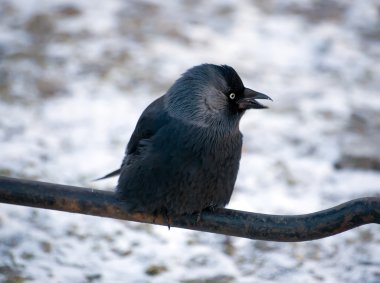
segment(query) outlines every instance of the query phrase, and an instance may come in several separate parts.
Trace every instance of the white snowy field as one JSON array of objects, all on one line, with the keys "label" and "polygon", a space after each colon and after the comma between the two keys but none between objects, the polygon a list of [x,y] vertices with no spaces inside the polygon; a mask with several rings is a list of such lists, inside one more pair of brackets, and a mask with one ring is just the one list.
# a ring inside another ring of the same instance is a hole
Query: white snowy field
[{"label": "white snowy field", "polygon": [[[242,118],[241,127],[244,137],[244,146],[236,188],[228,208],[274,214],[302,214],[324,209],[358,197],[380,195],[380,166],[366,166],[354,162],[346,167],[342,157],[351,151],[370,164],[378,162],[380,146],[376,142],[380,127],[380,0],[290,1],[168,1],[0,0],[0,175],[111,190],[116,185],[116,179],[95,183],[91,180],[117,168],[121,162],[126,144],[142,111],[153,100],[164,93],[179,75],[191,66],[206,62],[232,65],[241,76],[246,86],[269,95],[274,101],[267,110],[249,112]],[[380,226],[367,225],[330,238],[302,243],[281,243],[257,241],[190,231],[81,215],[0,204],[0,282],[14,283],[27,282],[180,282],[184,283],[313,282],[380,283]],[[352,129],[358,131],[363,142],[353,145],[350,140]],[[363,116],[367,117],[358,129],[355,120]]]}]

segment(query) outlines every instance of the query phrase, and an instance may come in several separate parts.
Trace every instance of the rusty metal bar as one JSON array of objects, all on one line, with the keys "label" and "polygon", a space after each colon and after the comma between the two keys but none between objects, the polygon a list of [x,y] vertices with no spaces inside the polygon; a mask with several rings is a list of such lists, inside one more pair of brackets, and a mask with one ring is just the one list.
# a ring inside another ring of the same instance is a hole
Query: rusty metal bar
[{"label": "rusty metal bar", "polygon": [[[380,224],[380,197],[366,197],[347,202],[329,209],[309,214],[288,216],[284,215],[270,215],[226,209],[218,209],[213,212],[206,211],[201,213],[201,218],[197,222],[197,215],[187,215],[170,218],[170,226],[187,229],[261,240],[285,242],[305,241],[318,239],[334,235],[365,224],[374,223]],[[0,177],[0,202],[11,204],[99,216],[162,225],[168,225],[165,217],[139,213],[130,213],[125,210],[124,201],[119,199],[114,193],[105,191],[34,181],[4,177]]]}]

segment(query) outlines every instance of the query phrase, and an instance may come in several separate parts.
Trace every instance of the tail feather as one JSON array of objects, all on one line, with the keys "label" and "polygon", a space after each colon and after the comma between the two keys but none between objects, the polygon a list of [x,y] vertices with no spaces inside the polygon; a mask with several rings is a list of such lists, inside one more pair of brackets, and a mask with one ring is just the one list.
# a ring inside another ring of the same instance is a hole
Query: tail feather
[{"label": "tail feather", "polygon": [[121,171],[121,168],[120,168],[116,170],[110,173],[109,173],[104,176],[93,180],[93,181],[97,181],[105,179],[119,175]]}]

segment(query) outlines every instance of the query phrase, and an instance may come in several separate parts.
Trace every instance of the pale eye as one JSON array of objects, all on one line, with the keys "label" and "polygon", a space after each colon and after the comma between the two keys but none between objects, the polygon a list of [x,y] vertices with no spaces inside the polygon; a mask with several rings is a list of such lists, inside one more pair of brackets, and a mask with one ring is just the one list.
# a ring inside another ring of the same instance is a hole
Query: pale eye
[{"label": "pale eye", "polygon": [[231,93],[229,96],[229,98],[233,100],[234,98],[235,100],[235,95],[236,97],[235,93]]}]

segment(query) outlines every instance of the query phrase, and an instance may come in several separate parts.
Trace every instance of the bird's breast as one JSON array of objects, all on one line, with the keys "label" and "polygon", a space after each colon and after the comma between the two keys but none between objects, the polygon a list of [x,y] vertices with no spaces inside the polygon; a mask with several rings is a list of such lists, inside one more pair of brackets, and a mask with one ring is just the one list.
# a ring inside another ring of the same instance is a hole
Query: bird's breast
[{"label": "bird's breast", "polygon": [[192,158],[196,158],[201,164],[201,170],[205,170],[210,172],[210,174],[216,174],[220,175],[224,174],[231,175],[236,175],[238,168],[241,155],[242,141],[242,137],[240,133],[233,134],[229,133],[219,133],[211,131],[204,131],[199,138],[202,142],[198,143],[193,149],[194,150],[191,154]]}]

